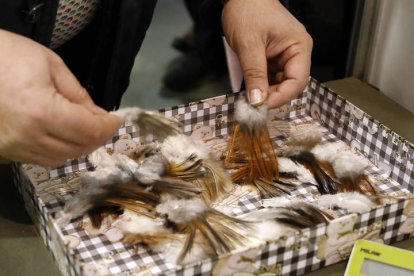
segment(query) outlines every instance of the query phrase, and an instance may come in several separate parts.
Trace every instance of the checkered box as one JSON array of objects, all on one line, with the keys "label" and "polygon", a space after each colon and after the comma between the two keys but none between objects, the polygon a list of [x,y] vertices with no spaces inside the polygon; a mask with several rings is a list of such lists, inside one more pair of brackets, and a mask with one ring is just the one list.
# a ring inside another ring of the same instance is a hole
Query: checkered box
[{"label": "checkered box", "polygon": [[[25,202],[28,212],[37,226],[41,236],[53,255],[63,275],[200,275],[231,275],[237,272],[245,272],[254,275],[267,272],[277,275],[301,275],[347,258],[356,239],[364,238],[389,244],[411,237],[414,231],[414,199],[402,199],[395,203],[382,206],[362,214],[348,214],[333,221],[327,225],[323,224],[313,228],[305,229],[298,234],[252,248],[246,248],[218,258],[203,260],[197,263],[180,267],[166,262],[161,254],[147,252],[142,248],[129,247],[119,242],[111,242],[103,235],[90,235],[79,227],[77,221],[60,230],[52,215],[62,209],[65,201],[75,193],[79,186],[79,172],[87,170],[92,167],[85,157],[76,160],[72,160],[62,167],[50,170],[36,166],[15,164],[15,182]],[[279,122],[287,122],[286,130],[291,126],[309,122],[318,124],[325,128],[324,140],[329,141],[343,140],[354,150],[368,158],[372,164],[368,171],[371,177],[375,179],[378,189],[388,194],[404,191],[414,193],[414,146],[379,122],[327,88],[312,79],[305,91],[288,105],[271,112]],[[234,103],[243,94],[238,93],[160,110],[166,117],[173,117],[183,123],[185,133],[189,135],[197,131],[204,135],[209,135],[225,139],[231,131],[233,123]],[[247,195],[239,198],[234,210],[235,214],[247,213],[262,206],[262,201],[256,197]],[[140,141],[139,132],[126,124],[105,146],[114,149],[122,137],[128,137],[129,141]],[[316,188],[310,185],[298,188],[291,196],[309,197]],[[275,142],[282,145],[285,140],[283,129],[278,129],[279,136],[275,137]]]}]

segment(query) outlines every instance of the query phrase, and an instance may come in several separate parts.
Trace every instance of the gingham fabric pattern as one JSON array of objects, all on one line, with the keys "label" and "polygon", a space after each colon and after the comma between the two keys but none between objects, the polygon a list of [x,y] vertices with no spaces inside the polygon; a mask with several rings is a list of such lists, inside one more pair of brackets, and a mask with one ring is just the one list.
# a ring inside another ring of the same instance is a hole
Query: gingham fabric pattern
[{"label": "gingham fabric pattern", "polygon": [[96,12],[98,7],[99,0],[59,0],[58,8],[55,21],[55,25],[53,30],[50,44],[50,48],[55,49],[63,44],[68,41],[81,31],[87,24],[89,24]]},{"label": "gingham fabric pattern", "polygon": [[[308,87],[290,106],[285,119],[292,124],[300,124],[306,122],[317,123],[326,128],[324,141],[342,140],[372,161],[372,165],[367,171],[376,181],[380,190],[385,193],[391,193],[414,190],[413,165],[405,161],[405,168],[401,168],[400,160],[413,160],[413,146],[403,139],[331,91],[312,80]],[[51,215],[62,209],[64,200],[70,197],[71,193],[64,194],[61,199],[43,203],[42,198],[37,196],[34,185],[25,180],[27,172],[20,166],[20,173],[15,182],[20,188],[30,215],[36,223],[44,240],[55,256],[64,256],[64,262],[58,266],[65,275],[80,275],[81,269],[90,268],[113,275],[159,274],[174,275],[210,275],[217,266],[228,261],[225,257],[204,260],[200,263],[179,267],[165,262],[161,254],[150,254],[141,248],[128,247],[119,242],[111,243],[104,235],[92,236],[79,228],[79,222],[73,222],[63,229],[59,229],[54,223]],[[320,268],[326,265],[325,260],[318,258],[319,242],[328,237],[330,225],[323,224],[311,229],[305,229],[298,234],[258,247],[235,252],[233,256],[253,254],[251,266],[261,272],[268,272],[277,275],[300,275]],[[196,125],[214,126],[215,136],[227,137],[231,130],[235,101],[240,94],[230,95],[161,110],[168,117],[173,117],[182,122],[185,132],[190,134]],[[407,218],[404,212],[410,201],[406,199],[371,210],[362,214],[343,214],[345,219],[350,216],[356,216],[352,230],[355,236],[363,238],[376,231],[381,239],[387,244],[409,238],[409,234],[400,233],[400,228]],[[79,170],[86,170],[90,165],[85,157],[68,162],[65,166],[50,171],[51,181],[57,185],[62,177],[67,177]],[[243,196],[239,201],[233,213],[240,214],[261,208],[263,202],[259,197]],[[312,200],[317,190],[313,185],[300,185],[289,197],[293,198],[299,196]],[[124,126],[113,139],[106,144],[109,149],[120,136],[130,132],[132,139],[140,140],[139,133],[130,126]],[[78,241],[78,245],[71,249],[64,245],[69,238]],[[277,144],[283,144],[287,137],[279,136],[274,139]],[[341,254],[350,254],[347,250],[341,249]],[[388,132],[388,136],[380,134],[382,130]]]}]

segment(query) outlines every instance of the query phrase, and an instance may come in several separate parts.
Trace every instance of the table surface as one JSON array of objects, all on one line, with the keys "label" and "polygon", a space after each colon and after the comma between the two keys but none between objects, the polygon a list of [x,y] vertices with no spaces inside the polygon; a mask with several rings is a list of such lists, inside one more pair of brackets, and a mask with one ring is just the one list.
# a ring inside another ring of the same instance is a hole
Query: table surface
[{"label": "table surface", "polygon": [[[60,274],[50,254],[47,250],[26,213],[23,206],[23,203],[11,183],[12,176],[9,167],[0,165],[0,268],[0,275],[17,275],[22,276],[29,275],[33,276],[40,275],[45,276]],[[381,93],[370,86],[354,78],[348,78],[324,83],[330,88],[362,109],[388,127],[405,138],[409,141],[414,142],[414,114],[410,112],[391,100]],[[314,276],[321,275],[343,275],[346,265],[346,261],[330,266],[309,274]],[[406,241],[400,242],[393,245],[406,249],[414,251],[414,238]]]}]

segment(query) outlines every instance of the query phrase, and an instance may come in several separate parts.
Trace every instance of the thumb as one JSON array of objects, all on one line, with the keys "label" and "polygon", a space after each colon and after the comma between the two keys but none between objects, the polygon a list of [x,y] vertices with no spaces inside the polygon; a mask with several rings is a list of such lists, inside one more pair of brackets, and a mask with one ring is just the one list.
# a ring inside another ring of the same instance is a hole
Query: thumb
[{"label": "thumb", "polygon": [[244,77],[246,88],[247,93],[247,97],[251,105],[256,106],[260,105],[266,100],[268,92],[269,86],[267,70],[267,61],[265,53],[265,49],[264,45],[256,45],[249,47],[244,47],[238,50],[238,54]]},{"label": "thumb", "polygon": [[95,104],[89,95],[87,91],[80,83],[77,79],[61,59],[58,57],[52,62],[52,80],[57,91],[61,95],[71,102],[78,104],[86,108],[93,113],[98,114],[106,114],[107,112]]}]

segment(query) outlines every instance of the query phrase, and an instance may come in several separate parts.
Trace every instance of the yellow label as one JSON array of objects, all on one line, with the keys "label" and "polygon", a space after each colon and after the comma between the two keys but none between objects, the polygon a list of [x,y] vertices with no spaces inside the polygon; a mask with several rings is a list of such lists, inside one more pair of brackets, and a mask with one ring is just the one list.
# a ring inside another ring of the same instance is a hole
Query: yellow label
[{"label": "yellow label", "polygon": [[414,276],[414,252],[386,245],[366,240],[358,240],[355,244],[353,249],[345,272],[345,276],[363,276],[386,275],[401,275]]}]

